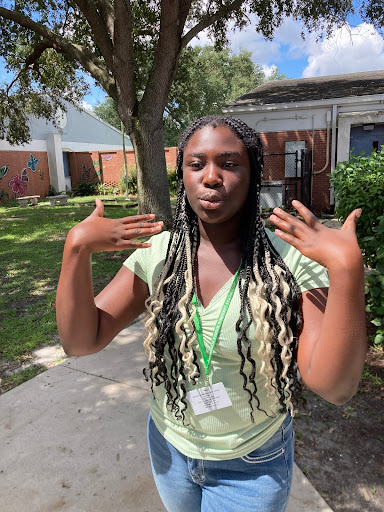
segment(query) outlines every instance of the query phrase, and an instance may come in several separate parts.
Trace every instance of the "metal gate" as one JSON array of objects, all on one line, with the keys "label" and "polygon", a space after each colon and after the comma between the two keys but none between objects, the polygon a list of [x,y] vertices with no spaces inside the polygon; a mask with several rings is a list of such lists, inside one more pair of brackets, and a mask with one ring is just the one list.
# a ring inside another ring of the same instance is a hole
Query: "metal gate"
[{"label": "metal gate", "polygon": [[262,178],[261,197],[261,206],[263,209],[268,208],[273,208],[277,206],[284,206],[290,208],[293,200],[296,199],[300,200],[305,206],[310,207],[311,203],[311,177],[312,171],[311,164],[312,160],[311,155],[311,151],[303,150],[298,150],[291,153],[264,153],[264,165]]}]

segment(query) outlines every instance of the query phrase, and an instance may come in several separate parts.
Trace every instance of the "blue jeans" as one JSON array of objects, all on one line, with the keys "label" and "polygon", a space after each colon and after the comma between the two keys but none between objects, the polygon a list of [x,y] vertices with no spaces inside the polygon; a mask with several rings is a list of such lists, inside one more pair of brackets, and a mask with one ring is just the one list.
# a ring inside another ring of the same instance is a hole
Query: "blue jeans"
[{"label": "blue jeans", "polygon": [[159,494],[168,512],[285,512],[287,505],[291,486],[293,466],[293,435],[292,418],[288,415],[279,430],[261,447],[243,457],[230,460],[218,461],[195,459],[185,456],[164,439],[158,430],[150,415],[148,421],[148,443],[153,474]]}]

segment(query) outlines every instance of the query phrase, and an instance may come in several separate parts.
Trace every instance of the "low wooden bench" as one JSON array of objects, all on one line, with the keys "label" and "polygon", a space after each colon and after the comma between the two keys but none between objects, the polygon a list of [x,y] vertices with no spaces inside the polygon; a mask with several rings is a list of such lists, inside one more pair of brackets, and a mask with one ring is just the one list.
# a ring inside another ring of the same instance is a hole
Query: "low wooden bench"
[{"label": "low wooden bench", "polygon": [[37,205],[38,203],[38,199],[41,197],[38,195],[34,195],[36,196],[27,196],[16,198],[19,203],[20,206],[25,207],[29,205],[27,204],[31,204],[33,206]]},{"label": "low wooden bench", "polygon": [[50,203],[50,206],[56,206],[57,204],[62,205],[67,205],[67,200],[69,196],[64,194],[60,195],[52,196],[47,196],[46,199],[49,199]]}]

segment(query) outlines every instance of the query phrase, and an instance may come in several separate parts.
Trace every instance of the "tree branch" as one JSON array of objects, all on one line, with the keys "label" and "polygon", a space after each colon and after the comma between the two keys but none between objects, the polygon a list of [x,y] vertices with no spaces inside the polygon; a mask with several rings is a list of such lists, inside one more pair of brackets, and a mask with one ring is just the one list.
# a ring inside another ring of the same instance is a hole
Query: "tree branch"
[{"label": "tree branch", "polygon": [[[135,66],[133,42],[132,34],[133,30],[133,26],[131,8],[130,2],[123,0],[114,0],[113,10],[114,8],[114,36],[113,43],[114,47],[113,62],[113,71],[117,84],[119,101],[117,101],[117,105],[119,113],[122,117],[127,129],[131,122],[126,116],[127,111],[133,112],[136,106],[137,100],[134,81],[134,72]],[[127,109],[121,109],[120,105],[121,100],[126,105]]]},{"label": "tree branch", "polygon": [[6,95],[8,96],[10,91],[13,86],[18,80],[20,76],[28,70],[32,69],[32,65],[34,70],[38,71],[38,60],[43,53],[46,49],[52,47],[49,41],[44,39],[35,45],[33,53],[26,58],[25,62],[25,66],[18,72],[16,76],[11,82],[8,86],[6,90]]},{"label": "tree branch", "polygon": [[195,37],[202,31],[208,27],[212,25],[221,18],[230,14],[240,8],[245,2],[245,0],[236,0],[231,4],[225,5],[220,8],[212,15],[208,14],[203,17],[195,26],[186,33],[182,39],[182,46],[183,48]]},{"label": "tree branch", "polygon": [[36,62],[47,48],[52,48],[52,44],[46,39],[43,39],[34,46],[34,50],[32,54],[27,57],[25,61],[26,67],[28,67],[31,65],[36,63]]},{"label": "tree branch", "polygon": [[113,8],[112,3],[108,0],[96,0],[95,2],[102,18],[103,18],[107,27],[112,42],[114,38],[114,21]]},{"label": "tree branch", "polygon": [[[108,37],[109,33],[108,21],[101,15],[95,7],[95,3],[88,0],[74,0],[74,1],[84,16],[88,23],[94,36],[95,42],[99,47],[104,58],[109,68],[111,68],[113,56],[113,47],[112,38]],[[98,4],[104,2],[96,2]]]},{"label": "tree branch", "polygon": [[162,0],[161,5],[159,38],[156,47],[153,64],[151,69],[143,97],[140,103],[141,112],[148,116],[156,117],[158,119],[162,119],[163,113],[176,69],[178,61],[182,48],[181,44],[182,38],[182,34],[191,4],[191,0]]},{"label": "tree branch", "polygon": [[107,66],[90,51],[80,45],[74,44],[69,42],[44,25],[34,21],[20,12],[12,11],[0,6],[0,16],[5,19],[13,21],[19,25],[31,30],[40,35],[45,39],[50,42],[52,48],[59,52],[66,54],[81,64],[82,67],[94,77],[111,97],[115,97],[115,82],[113,78],[109,73]]}]

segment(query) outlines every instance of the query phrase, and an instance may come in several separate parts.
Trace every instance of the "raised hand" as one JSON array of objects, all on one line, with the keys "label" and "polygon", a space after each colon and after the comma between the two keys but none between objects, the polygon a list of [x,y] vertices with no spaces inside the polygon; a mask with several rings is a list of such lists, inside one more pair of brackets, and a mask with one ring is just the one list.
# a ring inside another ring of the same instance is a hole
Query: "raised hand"
[{"label": "raised hand", "polygon": [[69,231],[67,240],[72,247],[76,247],[87,250],[92,253],[106,251],[117,251],[134,248],[143,248],[150,247],[150,243],[133,240],[135,238],[145,236],[151,236],[161,231],[163,227],[163,222],[150,222],[155,218],[155,214],[149,214],[126,217],[118,219],[108,219],[103,217],[104,211],[104,205],[100,199],[96,199],[96,205],[95,209],[90,216]]},{"label": "raised hand", "polygon": [[271,221],[277,228],[274,233],[280,238],[289,243],[307,257],[319,263],[328,269],[351,268],[355,268],[362,265],[362,257],[356,236],[356,224],[361,213],[361,209],[354,210],[348,217],[340,230],[329,228],[320,223],[313,213],[297,200],[291,203],[305,221],[305,223],[299,219],[285,212],[279,208],[275,208],[270,218]]}]

